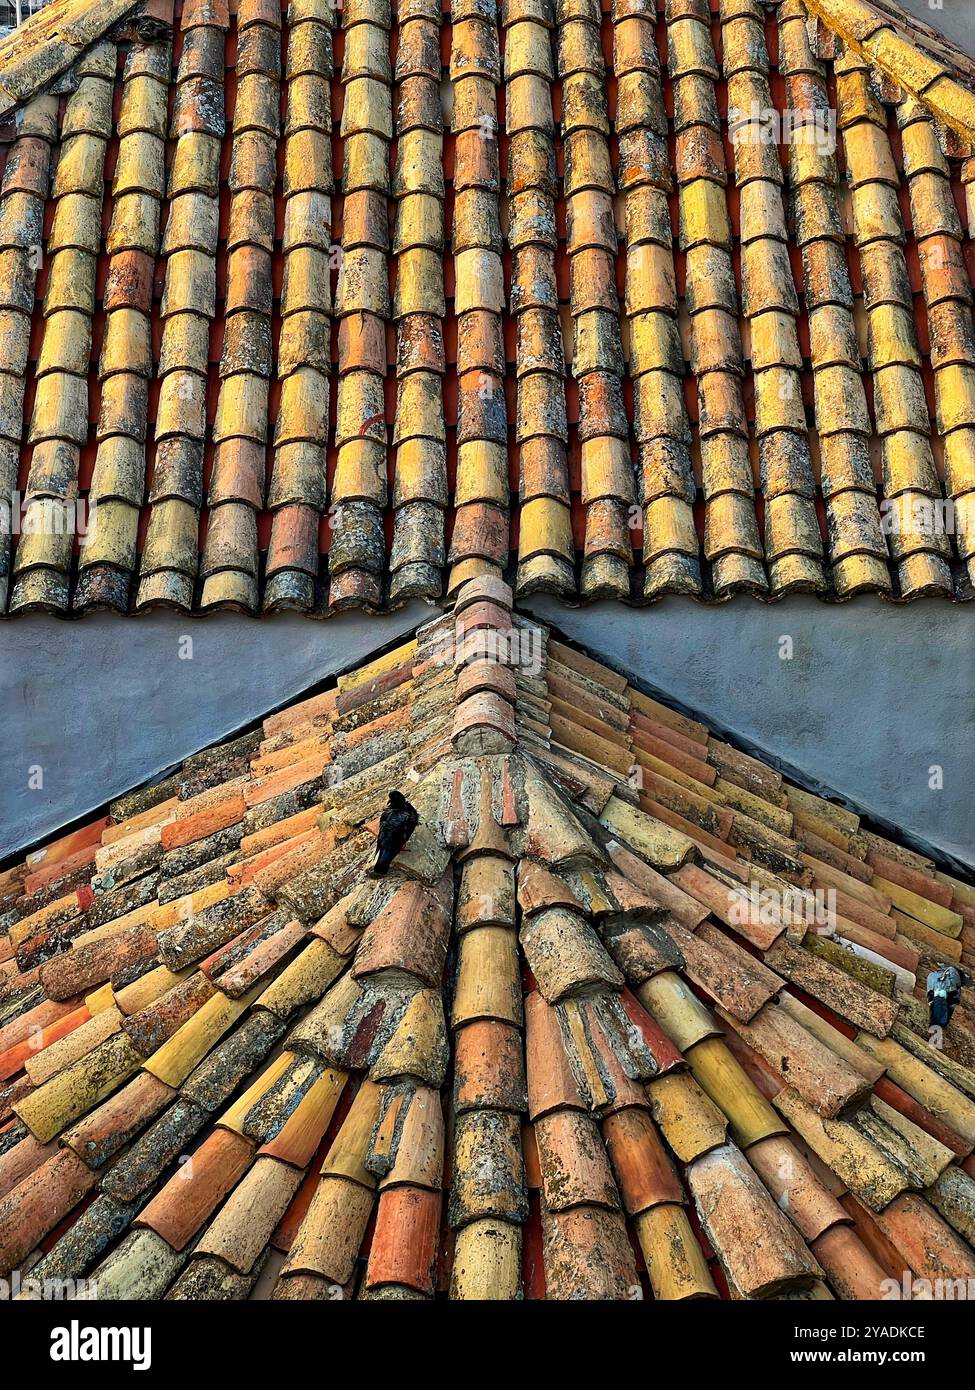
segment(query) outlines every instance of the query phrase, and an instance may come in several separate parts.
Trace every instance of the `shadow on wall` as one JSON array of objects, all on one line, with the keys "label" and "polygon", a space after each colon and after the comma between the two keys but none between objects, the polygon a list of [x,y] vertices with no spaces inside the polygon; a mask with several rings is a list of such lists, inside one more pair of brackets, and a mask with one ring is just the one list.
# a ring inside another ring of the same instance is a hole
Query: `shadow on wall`
[{"label": "shadow on wall", "polygon": [[545,597],[531,600],[524,607],[662,697],[770,760],[802,785],[847,799],[853,808],[916,844],[975,867],[975,817],[972,813],[975,768],[975,608],[930,601],[899,607],[865,597],[844,605],[829,605],[795,596],[779,607],[743,599],[707,608],[669,599],[634,618],[633,610],[611,602],[573,610]]},{"label": "shadow on wall", "polygon": [[121,622],[111,614],[58,625],[45,618],[21,618],[0,628],[0,706],[4,711],[6,753],[0,789],[0,858],[33,844],[131,788],[161,775],[192,753],[243,728],[338,672],[357,666],[385,647],[391,646],[433,615],[428,606],[416,603],[391,615],[342,614],[320,624],[300,615],[282,615],[256,622],[233,615],[210,615],[201,623],[173,614],[158,613]]}]

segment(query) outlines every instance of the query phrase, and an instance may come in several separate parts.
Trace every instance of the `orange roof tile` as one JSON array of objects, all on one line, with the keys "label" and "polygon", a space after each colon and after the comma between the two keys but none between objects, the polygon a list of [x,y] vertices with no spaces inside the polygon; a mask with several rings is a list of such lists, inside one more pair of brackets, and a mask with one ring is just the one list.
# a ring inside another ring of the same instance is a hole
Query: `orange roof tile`
[{"label": "orange roof tile", "polygon": [[[509,577],[518,593],[649,602],[673,592],[708,600],[744,593],[972,597],[975,568],[975,363],[967,241],[975,212],[975,63],[918,21],[867,0],[784,0],[772,14],[755,1],[619,6],[468,8],[427,0],[396,16],[382,6],[340,17],[328,3],[141,6],[57,0],[0,46],[0,340],[0,495],[15,521],[0,558],[4,611],[365,611],[453,596],[468,579]],[[464,677],[477,700],[457,728],[510,732],[485,667]],[[63,95],[46,89],[70,68]],[[670,817],[688,814],[655,792]]]}]

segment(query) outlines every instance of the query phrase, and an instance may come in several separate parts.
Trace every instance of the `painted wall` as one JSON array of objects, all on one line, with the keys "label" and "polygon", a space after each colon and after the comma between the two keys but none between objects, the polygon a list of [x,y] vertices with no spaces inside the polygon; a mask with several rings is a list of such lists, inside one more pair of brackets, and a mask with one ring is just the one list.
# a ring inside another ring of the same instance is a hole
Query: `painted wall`
[{"label": "painted wall", "polygon": [[975,9],[970,0],[899,0],[901,7],[937,30],[971,54],[975,53]]},{"label": "painted wall", "polygon": [[[577,610],[540,598],[529,605],[541,619],[716,729],[772,758],[784,770],[843,798],[899,832],[975,867],[975,608],[924,602],[899,609],[867,598],[839,607],[796,598],[777,608],[742,600],[706,608],[675,600],[639,612],[610,602]],[[430,618],[430,607],[415,605],[389,617],[341,616],[323,623],[283,616],[254,623],[227,614],[193,622],[167,613],[121,622],[107,615],[69,624],[21,617],[0,627],[0,706],[4,713],[5,754],[0,782],[0,856],[25,848],[129,789],[168,771],[184,757],[249,725],[342,669],[351,669]]]},{"label": "painted wall", "polygon": [[321,623],[290,614],[252,622],[234,615],[208,615],[202,622],[162,613],[122,621],[110,615],[94,615],[72,623],[25,617],[0,625],[0,708],[3,712],[4,752],[0,782],[0,857],[34,843],[127,790],[166,772],[184,757],[243,728],[336,672],[353,668],[430,617],[430,608],[417,604],[381,618],[347,613]]},{"label": "painted wall", "polygon": [[569,637],[709,724],[776,760],[781,769],[801,772],[801,780],[848,798],[853,805],[917,841],[975,865],[975,609],[933,602],[897,607],[866,597],[840,606],[794,597],[778,608],[744,600],[705,608],[672,599],[639,614],[612,602],[575,610],[541,597],[526,606]]}]

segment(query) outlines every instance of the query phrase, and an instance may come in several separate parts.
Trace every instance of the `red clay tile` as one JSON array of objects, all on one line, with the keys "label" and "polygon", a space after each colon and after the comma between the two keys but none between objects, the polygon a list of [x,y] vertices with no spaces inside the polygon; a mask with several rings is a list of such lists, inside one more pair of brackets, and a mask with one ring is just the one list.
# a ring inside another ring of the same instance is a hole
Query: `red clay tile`
[{"label": "red clay tile", "polygon": [[247,808],[242,792],[233,792],[195,813],[186,815],[162,827],[162,844],[166,851],[198,841],[242,820]]},{"label": "red clay tile", "polygon": [[96,1176],[72,1151],[63,1148],[26,1177],[0,1201],[0,1271],[7,1273],[21,1262],[95,1184]]},{"label": "red clay tile", "polygon": [[103,831],[112,824],[110,817],[102,817],[83,827],[53,841],[45,847],[27,854],[27,864],[30,870],[36,872],[60,862],[85,849],[101,844]]},{"label": "red clay tile", "polygon": [[47,887],[67,878],[78,871],[93,865],[98,848],[98,844],[92,844],[69,856],[44,866],[24,879],[23,887],[25,895],[30,897]]},{"label": "red clay tile", "polygon": [[433,1268],[439,1234],[441,1201],[440,1193],[409,1187],[385,1190],[380,1199],[366,1276],[366,1285],[371,1288],[386,1284],[402,1285],[427,1294],[433,1294]]},{"label": "red clay tile", "polygon": [[563,1043],[556,1008],[548,1004],[539,992],[534,991],[525,998],[525,1040],[529,1111],[532,1120],[559,1108],[568,1107],[584,1109]]},{"label": "red clay tile", "polygon": [[679,1051],[661,1030],[655,1021],[628,989],[624,990],[619,998],[626,1014],[637,1029],[644,1044],[652,1055],[657,1065],[659,1074],[665,1074],[670,1071],[681,1068],[684,1064],[684,1059]]},{"label": "red clay tile", "polygon": [[616,1211],[621,1203],[599,1130],[594,1120],[576,1110],[562,1110],[537,1118],[534,1125],[545,1203],[550,1211],[565,1211],[574,1206],[587,1205],[603,1206]]},{"label": "red clay tile", "polygon": [[225,1196],[249,1167],[254,1155],[253,1144],[233,1131],[216,1129],[184,1163],[171,1179],[140,1213],[137,1224],[156,1230],[175,1250],[182,1250],[203,1225]]},{"label": "red clay tile", "polygon": [[846,1214],[835,1198],[824,1187],[795,1145],[786,1137],[772,1136],[750,1146],[748,1150],[748,1160],[781,1208],[798,1227],[807,1242],[811,1244],[834,1223],[848,1220]]},{"label": "red clay tile", "polygon": [[723,1269],[743,1297],[769,1296],[792,1287],[805,1287],[822,1272],[793,1225],[780,1213],[760,1180],[736,1146],[728,1145],[699,1157],[687,1170],[687,1180],[705,1230],[722,1263]]},{"label": "red clay tile", "polygon": [[678,1177],[653,1121],[644,1110],[629,1108],[608,1116],[603,1120],[602,1131],[627,1214],[635,1215],[662,1202],[682,1203],[686,1200]]},{"label": "red clay tile", "polygon": [[156,934],[149,926],[142,924],[83,946],[78,946],[41,966],[40,979],[49,997],[59,1001],[67,1000],[90,989],[129,967],[152,958],[157,950]]},{"label": "red clay tile", "polygon": [[492,1020],[474,1021],[457,1031],[455,1039],[454,1074],[454,1105],[456,1111],[481,1107],[521,1111],[525,1108],[526,1094],[524,1051],[520,1032],[512,1026]]},{"label": "red clay tile", "polygon": [[560,1300],[632,1300],[640,1287],[632,1250],[621,1213],[585,1206],[558,1213],[548,1212],[543,1203],[542,1222],[546,1298]]},{"label": "red clay tile", "polygon": [[28,1059],[88,1021],[92,1014],[83,1006],[64,1014],[54,1022],[46,1026],[36,1024],[21,1042],[15,1043],[0,1054],[0,1081],[5,1081],[21,1070]]},{"label": "red clay tile", "polygon": [[122,1147],[130,1135],[135,1135],[155,1117],[174,1097],[173,1089],[147,1072],[139,1072],[133,1079],[61,1135],[61,1140],[91,1167],[99,1168]]},{"label": "red clay tile", "polygon": [[918,1278],[933,1280],[975,1279],[975,1253],[931,1207],[921,1195],[905,1192],[875,1217],[878,1226],[901,1253],[906,1264]]},{"label": "red clay tile", "polygon": [[[842,1060],[782,1009],[769,1003],[747,1025],[736,1020],[736,1029],[750,1046],[754,1048],[774,1070],[779,1072],[785,1084],[792,1086],[821,1116],[836,1117],[862,1100],[870,1091],[870,1082]],[[727,1015],[719,1009],[719,1014],[727,1020]]]},{"label": "red clay tile", "polygon": [[486,659],[472,662],[463,668],[458,677],[456,692],[458,704],[470,696],[485,692],[492,692],[497,696],[511,704],[515,703],[516,695],[515,677],[508,667]]},{"label": "red clay tile", "polygon": [[526,860],[520,865],[518,873],[518,902],[524,917],[552,906],[563,906],[579,912],[581,906],[569,886],[560,878],[536,863]]},{"label": "red clay tile", "polygon": [[489,689],[469,696],[456,706],[452,735],[455,746],[467,748],[463,742],[466,736],[482,732],[498,736],[506,743],[513,744],[516,736],[514,712],[509,702]]},{"label": "red clay tile", "polygon": [[450,921],[442,897],[421,883],[412,880],[399,888],[379,915],[365,930],[356,953],[352,974],[360,979],[370,974],[387,969],[404,969],[432,987],[439,984],[445,962]]},{"label": "red clay tile", "polygon": [[956,1133],[931,1113],[928,1109],[885,1076],[881,1076],[874,1084],[874,1094],[883,1101],[954,1152],[960,1158],[965,1158],[971,1151],[971,1142]]},{"label": "red clay tile", "polygon": [[883,1297],[889,1285],[889,1272],[873,1258],[852,1227],[837,1224],[825,1231],[811,1246],[812,1252],[825,1271],[833,1288],[842,1298],[875,1301]]},{"label": "red clay tile", "polygon": [[141,1054],[147,1058],[170,1037],[213,996],[215,989],[210,980],[199,971],[195,971],[149,1005],[123,1019],[122,1027]]},{"label": "red clay tile", "polygon": [[[0,1055],[33,1037],[41,1038],[44,1030],[67,1018],[77,1012],[79,1006],[77,1002],[73,1004],[69,1001],[59,1002],[45,1000],[17,1017],[0,1029]],[[86,1020],[79,1018],[78,1023]]]},{"label": "red clay tile", "polygon": [[30,1135],[16,1143],[0,1156],[0,1199],[27,1178],[57,1152],[56,1143],[42,1144]]}]

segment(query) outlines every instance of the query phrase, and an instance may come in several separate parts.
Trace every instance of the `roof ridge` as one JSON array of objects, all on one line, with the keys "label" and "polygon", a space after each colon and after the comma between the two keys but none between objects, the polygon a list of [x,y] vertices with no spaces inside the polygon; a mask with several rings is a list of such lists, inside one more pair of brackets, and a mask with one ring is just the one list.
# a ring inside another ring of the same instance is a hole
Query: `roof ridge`
[{"label": "roof ridge", "polygon": [[[167,0],[151,0],[148,6],[144,0],[53,0],[0,41],[0,122],[63,74],[89,48],[96,43],[119,21],[136,8],[153,13],[153,18],[164,24]],[[168,0],[169,22],[172,15],[172,0]]]},{"label": "roof ridge", "polygon": [[[923,41],[935,31],[902,10],[896,17],[888,7],[879,7],[866,0],[802,0],[808,11],[860,56],[929,109],[934,116],[957,134],[969,146],[968,155],[975,153],[975,93],[960,80],[957,72],[931,54],[929,45]],[[957,47],[938,34],[938,47],[946,52]],[[916,35],[916,44],[903,37],[903,29]]]}]

